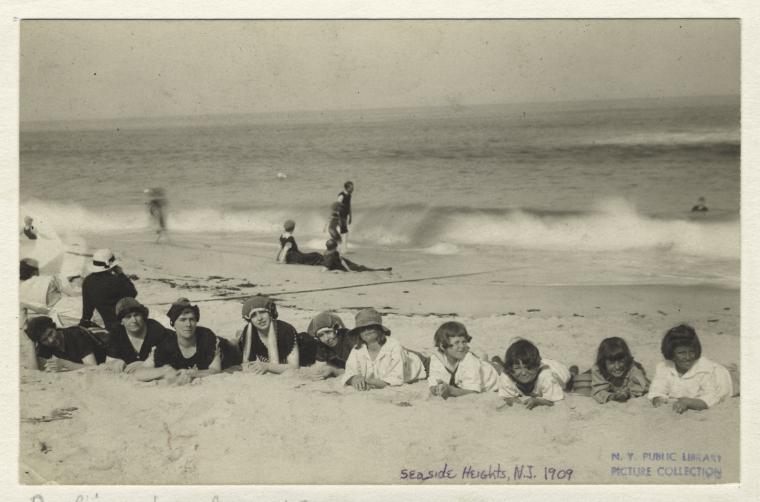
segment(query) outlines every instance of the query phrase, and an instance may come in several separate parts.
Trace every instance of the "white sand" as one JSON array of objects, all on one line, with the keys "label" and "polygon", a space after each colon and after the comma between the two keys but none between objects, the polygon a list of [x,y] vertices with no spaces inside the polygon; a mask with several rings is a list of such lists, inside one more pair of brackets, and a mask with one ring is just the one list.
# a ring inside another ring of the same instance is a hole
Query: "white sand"
[{"label": "white sand", "polygon": [[[125,376],[92,371],[56,374],[21,371],[21,482],[76,484],[266,484],[313,483],[317,484],[400,483],[400,469],[436,470],[448,463],[461,484],[461,471],[467,464],[482,470],[498,464],[512,476],[515,464],[532,464],[541,475],[529,482],[543,482],[543,467],[573,468],[573,483],[736,482],[739,476],[739,398],[734,398],[705,412],[678,415],[668,407],[653,409],[645,399],[600,405],[587,397],[570,395],[554,408],[496,410],[496,393],[443,400],[429,397],[425,382],[363,393],[341,385],[334,379],[314,383],[291,375],[222,374],[179,387],[133,382]],[[503,356],[511,337],[520,336],[534,341],[544,356],[586,369],[592,364],[599,341],[608,336],[623,336],[651,378],[660,359],[659,344],[666,329],[685,321],[697,328],[706,357],[718,362],[739,364],[739,291],[704,287],[626,286],[521,287],[509,270],[484,274],[305,293],[277,295],[280,317],[302,331],[316,311],[336,309],[350,327],[356,310],[370,305],[385,313],[384,322],[404,345],[416,350],[431,347],[434,330],[446,319],[463,321],[473,337],[472,348]],[[197,300],[233,295],[295,291],[499,269],[494,263],[480,262],[478,269],[454,257],[432,256],[423,259],[362,249],[348,257],[365,265],[394,265],[394,273],[328,274],[315,267],[275,265],[272,258],[277,249],[184,239],[181,246],[154,245],[145,238],[88,236],[91,246],[108,245],[115,249],[127,273],[138,274],[139,299],[151,309],[151,316],[168,326],[165,303],[182,296]],[[710,453],[721,455],[721,479],[610,477],[611,453],[647,451]],[[241,326],[240,300],[201,302],[201,324],[228,338]],[[70,419],[29,422],[63,408],[73,408]],[[79,299],[67,302],[76,318]]]}]

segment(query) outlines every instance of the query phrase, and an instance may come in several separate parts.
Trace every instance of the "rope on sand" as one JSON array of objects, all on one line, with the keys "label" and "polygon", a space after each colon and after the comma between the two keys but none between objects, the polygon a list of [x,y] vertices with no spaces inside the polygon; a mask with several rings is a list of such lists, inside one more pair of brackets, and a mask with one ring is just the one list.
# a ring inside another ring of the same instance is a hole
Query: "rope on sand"
[{"label": "rope on sand", "polygon": [[[283,291],[268,293],[256,293],[271,296],[277,296],[337,290],[375,286],[390,284],[420,282],[430,280],[444,279],[479,275],[496,272],[503,269],[490,269],[484,271],[426,277],[375,282],[312,289],[291,291]],[[226,297],[191,300],[190,301],[194,303],[224,301],[237,300],[250,298],[253,294],[246,295],[226,296]],[[150,303],[150,305],[171,305],[173,302],[162,302],[160,303]]]}]

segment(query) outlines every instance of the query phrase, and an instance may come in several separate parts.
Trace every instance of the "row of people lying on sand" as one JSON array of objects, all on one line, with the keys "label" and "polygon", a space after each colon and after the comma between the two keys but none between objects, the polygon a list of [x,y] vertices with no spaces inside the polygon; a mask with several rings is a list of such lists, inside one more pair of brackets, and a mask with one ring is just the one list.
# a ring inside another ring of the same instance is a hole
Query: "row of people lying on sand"
[{"label": "row of people lying on sand", "polygon": [[537,347],[528,340],[518,339],[507,348],[504,359],[476,355],[469,347],[471,337],[462,323],[450,321],[440,325],[433,338],[435,349],[427,355],[403,347],[382,323],[382,316],[372,308],[358,311],[353,330],[346,329],[340,317],[330,312],[322,312],[312,319],[305,333],[298,333],[293,326],[279,319],[275,303],[267,296],[254,296],[244,303],[241,314],[246,323],[233,341],[217,336],[209,329],[198,325],[201,310],[184,298],[177,300],[167,312],[173,332],[148,316],[148,309],[133,298],[124,298],[117,303],[116,314],[121,323],[119,330],[109,333],[81,327],[57,328],[50,318],[42,316],[29,320],[25,332],[34,345],[30,366],[51,371],[63,371],[101,364],[112,370],[129,372],[140,381],[165,380],[180,384],[224,371],[243,370],[257,374],[280,373],[301,368],[299,374],[314,379],[335,377],[358,390],[378,389],[427,379],[432,395],[444,398],[494,391],[510,406],[520,404],[530,409],[539,406],[550,406],[563,399],[566,391],[590,395],[599,403],[622,402],[645,395],[656,407],[671,400],[674,411],[704,410],[738,394],[738,373],[702,357],[699,337],[691,326],[679,325],[669,330],[662,339],[661,350],[665,360],[658,365],[651,384],[641,364],[635,361],[626,342],[618,337],[604,339],[597,350],[596,365],[582,375],[557,361],[542,358]]},{"label": "row of people lying on sand", "polygon": [[324,253],[314,252],[305,253],[300,251],[294,237],[295,223],[292,219],[284,222],[284,233],[279,237],[280,247],[276,258],[278,263],[322,266],[325,270],[332,271],[361,272],[366,271],[391,271],[393,267],[375,268],[367,267],[354,262],[342,256],[338,250],[338,246],[341,241],[339,210],[336,205],[333,219],[329,220],[335,224],[329,227],[331,238],[326,241]]}]

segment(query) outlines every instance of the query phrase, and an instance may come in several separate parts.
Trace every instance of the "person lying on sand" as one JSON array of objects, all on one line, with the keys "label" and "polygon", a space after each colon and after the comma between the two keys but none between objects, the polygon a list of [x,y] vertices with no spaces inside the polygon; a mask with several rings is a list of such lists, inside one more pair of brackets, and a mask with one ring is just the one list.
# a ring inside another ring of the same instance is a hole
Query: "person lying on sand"
[{"label": "person lying on sand", "polygon": [[353,262],[341,256],[337,249],[338,245],[336,241],[332,239],[326,241],[326,249],[323,255],[323,259],[324,271],[340,271],[353,272],[376,271],[392,271],[392,267],[382,268],[370,268]]},{"label": "person lying on sand", "polygon": [[242,354],[242,369],[257,374],[261,374],[269,372],[279,374],[291,369],[298,369],[300,364],[299,347],[297,341],[297,332],[293,326],[276,318],[279,316],[274,301],[266,296],[258,295],[248,299],[244,304],[242,310],[242,316],[247,324],[235,334],[238,341],[237,345]]},{"label": "person lying on sand", "polygon": [[445,399],[473,393],[479,393],[496,390],[499,376],[493,366],[485,360],[479,358],[470,351],[469,344],[472,338],[468,333],[464,325],[453,320],[442,324],[436,331],[434,337],[434,343],[436,350],[431,354],[428,381],[431,394]]},{"label": "person lying on sand", "polygon": [[622,338],[616,337],[606,338],[601,342],[597,352],[596,363],[591,370],[591,394],[594,399],[601,404],[611,401],[624,402],[631,398],[636,398],[647,394],[649,387],[649,381],[643,368],[639,363],[635,361],[627,344]]},{"label": "person lying on sand", "polygon": [[53,320],[46,316],[40,316],[28,320],[25,330],[26,335],[33,345],[29,351],[29,358],[24,365],[30,369],[52,372],[71,371],[103,364],[106,360],[105,343],[98,337],[107,335],[103,329],[101,333],[96,334],[89,330],[79,326],[73,326],[65,328],[58,328]]},{"label": "person lying on sand", "polygon": [[499,396],[504,399],[504,404],[499,408],[517,403],[523,404],[527,409],[532,409],[538,406],[551,406],[564,398],[564,390],[571,378],[569,370],[562,364],[556,361],[541,358],[537,347],[528,340],[519,339],[510,345],[505,354],[504,370],[499,379],[498,388]]},{"label": "person lying on sand", "polygon": [[391,331],[382,325],[382,317],[376,310],[369,308],[359,311],[356,315],[355,328],[349,331],[348,336],[358,336],[357,343],[349,354],[342,379],[343,385],[351,385],[358,390],[380,389],[390,385],[396,386],[417,381],[426,378],[426,372],[421,359],[419,355],[403,348],[399,341],[389,337]]},{"label": "person lying on sand", "polygon": [[351,351],[357,341],[356,336],[349,336],[342,320],[337,314],[326,311],[318,314],[311,320],[307,328],[307,333],[317,341],[315,358],[316,362],[313,366],[302,369],[302,375],[309,379],[319,380],[344,374],[346,362]]},{"label": "person lying on sand", "polygon": [[323,258],[322,254],[318,252],[304,253],[300,252],[296,243],[293,233],[296,223],[292,220],[285,220],[284,227],[285,232],[279,238],[281,247],[277,256],[278,263],[312,265],[323,265]]},{"label": "person lying on sand", "polygon": [[109,357],[123,361],[125,365],[124,372],[133,373],[143,366],[143,362],[149,358],[154,348],[160,345],[168,337],[174,334],[157,321],[149,318],[149,309],[133,298],[125,297],[117,303],[115,309],[116,317],[120,324],[111,331],[106,350]]},{"label": "person lying on sand", "polygon": [[688,410],[701,411],[712,407],[732,396],[738,395],[738,385],[739,379],[737,374],[732,375],[729,369],[702,356],[701,344],[695,330],[690,326],[683,324],[670,329],[665,335],[661,344],[661,351],[665,361],[658,364],[647,397],[656,408],[672,400],[672,409],[681,414]]},{"label": "person lying on sand", "polygon": [[200,312],[197,305],[192,305],[187,298],[179,298],[171,306],[167,314],[176,333],[170,332],[160,344],[154,348],[152,353],[135,373],[135,378],[144,381],[163,379],[176,384],[184,384],[196,379],[216,374],[222,371],[222,346],[223,340],[219,338],[209,329],[198,325]]}]

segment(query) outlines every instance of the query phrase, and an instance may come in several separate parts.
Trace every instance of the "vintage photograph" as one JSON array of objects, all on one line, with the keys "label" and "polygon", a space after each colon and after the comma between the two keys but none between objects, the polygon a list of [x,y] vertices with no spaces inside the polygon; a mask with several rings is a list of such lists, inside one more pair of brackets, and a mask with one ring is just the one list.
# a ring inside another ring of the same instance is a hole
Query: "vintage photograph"
[{"label": "vintage photograph", "polygon": [[19,48],[19,484],[24,485],[419,485],[724,484],[740,480],[741,345],[740,340],[741,43],[739,19],[645,19],[21,20]]}]

